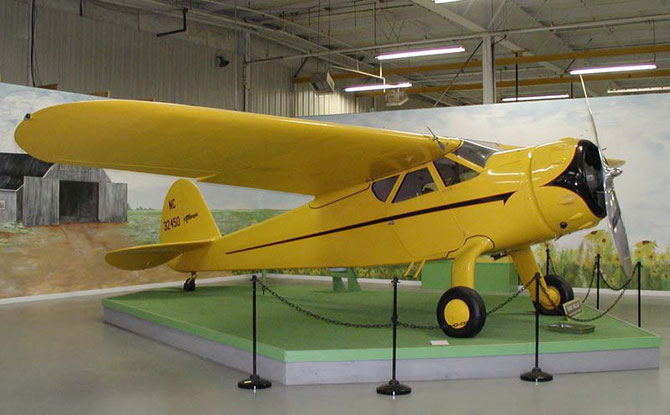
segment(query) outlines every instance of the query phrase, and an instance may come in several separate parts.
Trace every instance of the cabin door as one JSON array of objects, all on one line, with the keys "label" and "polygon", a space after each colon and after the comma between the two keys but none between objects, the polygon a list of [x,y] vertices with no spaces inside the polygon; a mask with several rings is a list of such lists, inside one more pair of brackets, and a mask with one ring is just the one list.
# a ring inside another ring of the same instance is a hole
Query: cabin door
[{"label": "cabin door", "polygon": [[445,256],[448,252],[459,248],[464,243],[464,233],[457,223],[450,201],[446,199],[445,190],[437,187],[433,170],[431,165],[407,173],[402,182],[388,204],[389,225],[393,227],[397,237],[412,257],[418,260]]}]

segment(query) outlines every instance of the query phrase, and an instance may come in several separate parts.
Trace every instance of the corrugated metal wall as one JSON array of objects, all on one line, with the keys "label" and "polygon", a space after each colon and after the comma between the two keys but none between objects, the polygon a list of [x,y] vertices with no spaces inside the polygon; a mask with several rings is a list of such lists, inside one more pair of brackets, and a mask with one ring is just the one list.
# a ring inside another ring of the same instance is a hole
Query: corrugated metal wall
[{"label": "corrugated metal wall", "polygon": [[[146,99],[231,109],[243,109],[242,57],[236,53],[235,31],[216,28],[219,47],[223,38],[230,39],[223,54],[231,63],[223,69],[215,65],[215,57],[222,49],[204,45],[206,26],[195,24],[189,26],[193,34],[193,42],[172,37],[158,38],[153,34],[137,28],[153,27],[150,23],[132,25],[134,21],[127,11],[97,10],[95,18],[81,17],[69,11],[47,8],[43,4],[58,8],[59,2],[39,2],[37,9],[35,45],[38,84],[59,83],[60,90],[83,93],[110,90],[112,97]],[[353,96],[337,94],[318,96],[301,85],[296,91],[290,80],[297,68],[273,64],[252,66],[248,110],[269,114],[295,116],[356,112],[361,109]],[[25,0],[2,0],[0,7],[0,78],[4,82],[27,85],[29,17],[29,3]],[[251,49],[263,54],[277,45],[252,37]]]},{"label": "corrugated metal wall", "polygon": [[[185,41],[162,38],[158,38],[153,34],[136,30],[123,25],[85,18],[66,12],[38,6],[37,11],[35,41],[37,80],[39,84],[58,83],[61,90],[85,93],[110,89],[112,97],[150,99],[224,108],[235,108],[234,89],[236,85],[233,68],[235,57],[229,67],[220,68],[215,65],[215,49]],[[0,26],[2,31],[0,75],[5,82],[25,84],[27,76],[28,3],[4,0],[0,12]]]},{"label": "corrugated metal wall", "polygon": [[249,102],[249,111],[268,114],[298,117],[306,116],[362,112],[366,109],[361,100],[355,98],[354,94],[339,92],[330,94],[316,95],[308,84],[292,84],[291,79],[296,68],[268,64],[264,65],[255,65],[251,67]]}]

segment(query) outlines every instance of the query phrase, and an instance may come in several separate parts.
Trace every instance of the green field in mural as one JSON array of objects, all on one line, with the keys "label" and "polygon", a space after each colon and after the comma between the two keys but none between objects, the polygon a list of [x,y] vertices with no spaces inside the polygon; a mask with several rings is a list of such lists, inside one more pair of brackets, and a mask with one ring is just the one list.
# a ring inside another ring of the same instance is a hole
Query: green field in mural
[{"label": "green field in mural", "polygon": [[[587,287],[591,285],[595,287],[594,277],[597,253],[601,255],[600,267],[605,281],[600,286],[604,288],[621,289],[629,280],[624,274],[620,265],[616,249],[611,239],[609,232],[602,230],[597,230],[586,234],[577,248],[557,248],[553,242],[547,242],[536,246],[534,252],[542,269],[546,269],[546,249],[550,249],[550,272],[565,276],[574,287]],[[670,290],[670,245],[663,248],[654,241],[644,240],[631,244],[634,263],[640,262],[642,266],[641,284],[643,289],[656,290]],[[637,280],[635,276],[627,288],[637,288]]]}]

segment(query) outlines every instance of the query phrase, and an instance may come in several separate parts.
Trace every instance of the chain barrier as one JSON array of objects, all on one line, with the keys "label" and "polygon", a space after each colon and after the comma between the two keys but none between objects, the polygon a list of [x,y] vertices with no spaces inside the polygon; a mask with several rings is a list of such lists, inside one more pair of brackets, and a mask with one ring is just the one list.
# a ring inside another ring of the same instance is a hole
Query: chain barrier
[{"label": "chain barrier", "polygon": [[[614,302],[605,310],[594,317],[584,319],[575,317],[569,317],[569,319],[579,322],[591,322],[599,319],[610,312],[623,296],[627,287],[633,279],[634,273],[622,287],[622,291]],[[541,288],[544,294],[549,300],[549,301],[554,308],[560,307],[553,300],[547,291],[544,285],[540,284],[540,288]]]},{"label": "chain barrier", "polygon": [[[598,278],[603,281],[608,288],[614,291],[621,291],[621,292],[614,302],[606,309],[595,317],[583,319],[575,317],[570,317],[570,319],[580,322],[591,322],[599,319],[610,312],[617,304],[623,296],[626,290],[634,278],[634,271],[628,280],[623,283],[621,287],[617,288],[611,286],[606,279],[602,272],[597,272],[598,265],[596,261],[594,265],[588,289],[586,295],[581,301],[585,303],[592,289],[593,283],[597,275]],[[540,286],[543,292],[554,308],[558,307],[549,295],[545,286],[541,285]],[[552,259],[550,255],[547,255],[548,264],[554,274],[556,274],[556,270]]]},{"label": "chain barrier", "polygon": [[340,326],[358,328],[388,328],[392,327],[392,323],[372,323],[368,324],[362,323],[354,323],[341,321],[319,315],[311,311],[305,309],[280,295],[262,282],[258,281],[264,291],[268,292],[275,298],[283,303],[299,312],[318,320]]},{"label": "chain barrier", "polygon": [[615,291],[619,291],[626,288],[630,282],[631,278],[632,280],[632,275],[631,277],[628,281],[624,282],[624,283],[621,287],[617,288],[613,287],[610,285],[605,277],[604,273],[601,272],[601,279],[609,289]]},{"label": "chain barrier", "polygon": [[589,284],[588,289],[585,296],[581,301],[582,303],[586,302],[589,296],[592,289],[593,283],[595,281],[595,277],[597,273],[598,264],[595,261],[593,268],[591,278]]},{"label": "chain barrier", "polygon": [[[257,282],[261,285],[263,292],[267,291],[276,299],[299,312],[316,319],[328,323],[340,326],[356,328],[391,328],[393,323],[357,323],[342,321],[323,316],[306,309],[290,301],[273,290],[261,281]],[[617,298],[607,309],[595,316],[590,318],[586,318],[570,317],[571,320],[584,323],[598,320],[610,312],[618,303],[623,296],[628,286],[633,280],[634,273],[620,288],[621,292]],[[532,278],[514,293],[506,299],[485,313],[487,317],[503,308],[516,298],[530,286],[536,278]],[[440,325],[425,325],[398,321],[398,325],[406,328],[413,329],[435,330],[446,328]],[[544,285],[540,284],[542,291],[554,308],[560,307],[555,303]],[[595,265],[588,290],[583,302],[588,298],[596,272]],[[461,327],[467,324],[467,322],[461,322],[449,326],[454,327]]]},{"label": "chain barrier", "polygon": [[[268,292],[275,298],[283,303],[299,312],[318,320],[340,326],[356,328],[388,328],[392,327],[393,323],[355,323],[342,321],[323,316],[303,308],[277,293],[261,281],[258,281],[264,291]],[[485,313],[487,317],[496,312],[511,302],[530,286],[534,279],[534,277],[525,284],[509,297]],[[426,325],[402,322],[398,320],[398,325],[406,328],[415,329],[435,330],[445,328],[448,326],[434,325]],[[449,325],[451,327],[461,327],[466,325],[467,321]]]},{"label": "chain barrier", "polygon": [[[486,317],[487,317],[501,309],[512,301],[528,288],[534,280],[534,278],[525,284],[509,297],[505,300],[494,307],[486,313]],[[444,326],[436,325],[424,325],[408,323],[398,322],[400,326],[412,329],[425,329],[429,330],[438,329],[442,329]],[[454,324],[448,326],[455,327],[461,327],[466,325],[468,321]]]}]

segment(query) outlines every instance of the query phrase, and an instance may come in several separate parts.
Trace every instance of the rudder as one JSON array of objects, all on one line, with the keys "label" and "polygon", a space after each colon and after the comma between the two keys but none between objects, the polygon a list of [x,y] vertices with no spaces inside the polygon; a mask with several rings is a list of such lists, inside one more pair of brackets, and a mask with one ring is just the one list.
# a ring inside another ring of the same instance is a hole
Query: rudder
[{"label": "rudder", "polygon": [[202,195],[196,185],[189,180],[179,179],[171,187],[166,196],[161,217],[160,243],[186,242],[206,240],[220,237],[221,233]]}]

